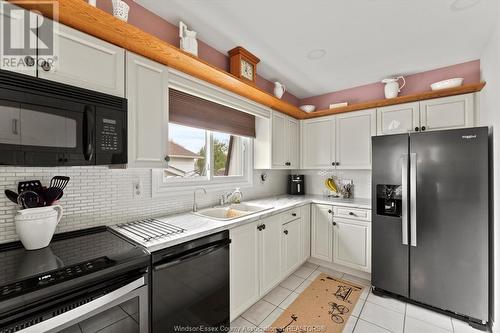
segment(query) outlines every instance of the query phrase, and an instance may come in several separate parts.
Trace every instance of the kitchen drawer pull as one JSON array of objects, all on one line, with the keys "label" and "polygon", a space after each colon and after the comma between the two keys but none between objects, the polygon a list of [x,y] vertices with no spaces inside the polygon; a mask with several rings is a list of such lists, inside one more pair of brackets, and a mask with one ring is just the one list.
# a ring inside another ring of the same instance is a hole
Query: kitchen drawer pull
[{"label": "kitchen drawer pull", "polygon": [[354,216],[356,214],[352,212],[349,212],[350,217],[351,216]]},{"label": "kitchen drawer pull", "polygon": [[296,217],[298,215],[295,213],[290,214],[294,217]]}]

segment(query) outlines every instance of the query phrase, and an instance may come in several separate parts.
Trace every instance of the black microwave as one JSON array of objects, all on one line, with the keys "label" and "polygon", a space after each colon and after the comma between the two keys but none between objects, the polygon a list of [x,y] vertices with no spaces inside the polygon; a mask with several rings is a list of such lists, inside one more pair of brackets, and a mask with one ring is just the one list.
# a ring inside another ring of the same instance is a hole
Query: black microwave
[{"label": "black microwave", "polygon": [[37,166],[77,166],[123,164],[127,164],[127,100],[122,98],[26,75],[0,70],[0,165]]}]

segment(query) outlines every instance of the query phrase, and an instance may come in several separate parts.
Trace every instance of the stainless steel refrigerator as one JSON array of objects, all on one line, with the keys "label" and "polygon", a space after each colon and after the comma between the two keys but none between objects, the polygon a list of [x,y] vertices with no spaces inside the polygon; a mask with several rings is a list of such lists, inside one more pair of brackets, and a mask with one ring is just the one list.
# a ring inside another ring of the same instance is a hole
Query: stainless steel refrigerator
[{"label": "stainless steel refrigerator", "polygon": [[372,283],[375,292],[392,294],[465,317],[472,324],[484,324],[488,322],[489,235],[488,188],[489,184],[488,167],[488,127],[474,128],[372,137],[373,164],[372,176]]}]

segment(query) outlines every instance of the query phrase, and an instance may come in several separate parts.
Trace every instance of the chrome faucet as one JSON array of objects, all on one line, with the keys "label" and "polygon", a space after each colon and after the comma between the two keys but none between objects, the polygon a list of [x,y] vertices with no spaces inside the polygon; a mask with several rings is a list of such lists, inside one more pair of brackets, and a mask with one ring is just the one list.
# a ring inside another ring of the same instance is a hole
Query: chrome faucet
[{"label": "chrome faucet", "polygon": [[196,198],[196,195],[197,191],[201,190],[205,193],[203,194],[207,194],[207,192],[205,188],[201,187],[197,188],[196,188],[193,193],[193,212],[197,212],[198,210]]}]

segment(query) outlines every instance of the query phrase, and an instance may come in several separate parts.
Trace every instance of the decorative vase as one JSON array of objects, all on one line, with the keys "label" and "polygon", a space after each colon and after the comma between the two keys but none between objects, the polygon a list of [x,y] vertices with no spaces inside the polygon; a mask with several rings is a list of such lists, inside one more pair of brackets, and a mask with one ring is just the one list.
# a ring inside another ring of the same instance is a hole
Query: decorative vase
[{"label": "decorative vase", "polygon": [[192,30],[188,30],[187,26],[184,22],[180,21],[179,24],[180,47],[183,50],[192,54],[196,56],[198,56],[198,47],[197,38],[196,40],[197,33],[196,32]]},{"label": "decorative vase", "polygon": [[281,99],[284,94],[286,90],[286,86],[279,82],[274,82],[275,85],[274,90],[274,94],[277,98]]},{"label": "decorative vase", "polygon": [[28,250],[34,250],[43,248],[48,246],[56,229],[56,227],[63,215],[63,211],[62,207],[58,205],[43,207],[31,208],[18,211],[15,217],[15,221],[16,231],[24,247]]},{"label": "decorative vase", "polygon": [[[400,76],[395,78],[390,78],[382,80],[383,81],[381,82],[385,84],[384,91],[386,99],[394,98],[397,97],[402,88],[404,87],[406,83],[404,77]],[[401,78],[403,82],[404,83],[400,86],[398,82]]]},{"label": "decorative vase", "polygon": [[128,15],[130,8],[128,4],[121,0],[112,0],[113,8],[113,15],[119,19],[125,21],[125,23],[128,19]]}]

